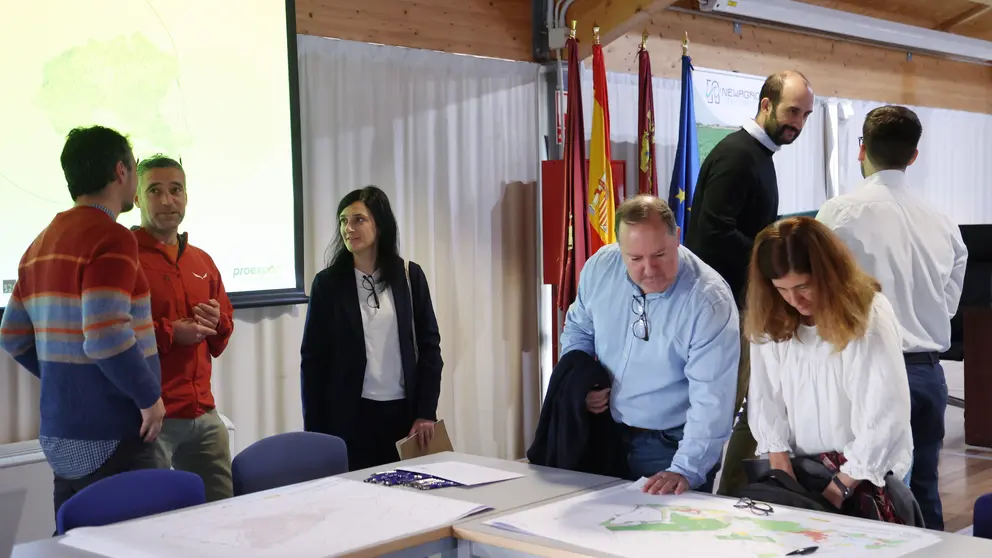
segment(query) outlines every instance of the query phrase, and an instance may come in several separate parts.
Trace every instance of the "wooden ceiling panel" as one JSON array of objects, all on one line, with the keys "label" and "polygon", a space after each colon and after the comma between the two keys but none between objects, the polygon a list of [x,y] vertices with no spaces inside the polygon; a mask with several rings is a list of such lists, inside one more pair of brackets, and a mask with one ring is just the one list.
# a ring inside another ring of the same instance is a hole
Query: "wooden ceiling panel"
[{"label": "wooden ceiling panel", "polygon": [[968,22],[957,26],[952,29],[952,32],[971,37],[992,41],[992,9],[982,15]]},{"label": "wooden ceiling panel", "polygon": [[532,60],[532,11],[531,0],[296,0],[297,33],[358,41],[518,60]]},{"label": "wooden ceiling panel", "polygon": [[[949,22],[953,22],[956,18],[992,4],[992,0],[804,0],[798,0],[804,3],[931,29],[936,29]],[[965,23],[952,27],[949,32],[986,40],[992,40],[992,9],[979,14]]]},{"label": "wooden ceiling panel", "polygon": [[915,0],[797,0],[804,3],[887,20],[922,27],[930,28],[970,7],[970,0],[942,0],[940,8]]},{"label": "wooden ceiling panel", "polygon": [[[992,67],[919,55],[907,60],[904,52],[843,41],[744,24],[737,33],[728,21],[696,14],[668,11],[652,15],[646,27],[651,36],[647,43],[651,58],[654,77],[680,78],[681,37],[687,32],[690,39],[690,54],[696,67],[736,71],[762,76],[789,68],[800,69],[810,78],[817,96],[832,96],[988,113],[992,113]],[[631,32],[604,48],[607,70],[637,74],[637,54],[642,35]]]}]

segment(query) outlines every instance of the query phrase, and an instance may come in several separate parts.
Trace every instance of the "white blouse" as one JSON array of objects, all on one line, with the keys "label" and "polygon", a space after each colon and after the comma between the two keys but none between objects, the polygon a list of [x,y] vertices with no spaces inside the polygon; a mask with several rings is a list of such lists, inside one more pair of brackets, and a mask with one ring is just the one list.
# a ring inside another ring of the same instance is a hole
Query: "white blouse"
[{"label": "white blouse", "polygon": [[913,444],[910,423],[910,398],[907,374],[901,350],[899,327],[892,306],[883,295],[877,294],[873,300],[868,329],[863,337],[852,342],[841,352],[819,337],[815,327],[801,326],[796,338],[778,343],[750,344],[751,365],[748,411],[748,423],[757,443],[757,456],[772,452],[790,452],[799,456],[839,450],[848,461],[840,469],[846,475],[884,488],[886,474],[890,471],[898,478],[903,478],[911,467]]},{"label": "white blouse", "polygon": [[[362,394],[362,398],[378,401],[391,401],[405,398],[405,391],[397,317],[392,289],[386,284],[378,283],[378,271],[367,280],[362,272],[355,269],[359,297],[366,352],[366,366]],[[372,297],[372,291],[367,288],[372,285],[376,292],[376,297]],[[380,307],[374,307],[377,299]]]}]

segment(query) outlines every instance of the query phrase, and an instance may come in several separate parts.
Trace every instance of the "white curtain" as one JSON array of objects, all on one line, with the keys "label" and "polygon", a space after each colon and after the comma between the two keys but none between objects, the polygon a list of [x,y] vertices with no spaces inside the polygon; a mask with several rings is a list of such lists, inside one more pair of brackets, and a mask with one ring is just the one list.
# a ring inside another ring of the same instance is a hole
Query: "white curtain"
[{"label": "white curtain", "polygon": [[311,225],[320,244],[325,244],[336,234],[335,205],[346,192],[370,183],[381,186],[390,197],[400,224],[402,253],[425,267],[440,327],[445,365],[439,415],[447,421],[457,451],[503,457],[521,457],[535,426],[539,391],[537,316],[538,209],[537,178],[539,169],[538,114],[538,65],[307,37],[299,38],[302,102],[306,108],[306,182],[312,186],[306,204],[313,209]]},{"label": "white curtain", "polygon": [[[916,161],[907,171],[910,186],[937,209],[959,224],[979,224],[992,223],[992,156],[992,115],[926,107],[909,106],[919,117],[923,126],[923,134],[919,146],[919,155]],[[858,137],[862,135],[863,122],[869,111],[886,103],[874,101],[852,100],[852,117],[841,122],[838,146],[840,165],[840,193],[846,193],[856,188],[862,179],[858,157],[859,150]]]},{"label": "white curtain", "polygon": [[[819,103],[797,141],[783,148],[774,156],[780,193],[779,213],[787,213],[817,209],[826,198],[824,119],[821,114],[826,110]],[[638,161],[638,76],[634,74],[607,72],[607,83],[610,117],[612,159],[626,161],[625,194],[636,193]],[[667,198],[677,147],[681,97],[681,80],[654,77],[652,83],[654,95],[656,155],[660,197]],[[582,75],[582,91],[586,135],[591,137],[593,98],[591,70],[584,69]]]},{"label": "white curtain", "polygon": [[[400,225],[402,254],[425,267],[439,323],[445,364],[439,414],[445,419],[457,451],[507,458],[521,457],[535,428],[539,397],[537,311],[538,283],[538,69],[537,65],[299,36],[304,158],[306,270],[307,286],[324,261],[325,248],[336,233],[336,202],[349,191],[371,183],[382,187],[390,197]],[[220,410],[235,422],[235,451],[267,435],[301,428],[299,385],[299,352],[305,306],[236,311],[236,329],[228,349],[214,366],[214,390]],[[5,354],[0,355],[0,444],[37,437],[38,382]]]}]

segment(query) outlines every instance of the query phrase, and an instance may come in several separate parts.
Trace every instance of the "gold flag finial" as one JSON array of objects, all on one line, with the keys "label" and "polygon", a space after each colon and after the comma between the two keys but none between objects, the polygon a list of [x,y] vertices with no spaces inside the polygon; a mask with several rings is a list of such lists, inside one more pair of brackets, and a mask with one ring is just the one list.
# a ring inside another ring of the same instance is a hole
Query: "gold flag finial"
[{"label": "gold flag finial", "polygon": [[600,37],[599,33],[600,29],[598,25],[594,25],[593,28],[593,38],[594,44],[599,45],[600,43]]},{"label": "gold flag finial", "polygon": [[571,23],[570,30],[569,32],[570,38],[575,39],[576,37],[577,20],[572,20]]},{"label": "gold flag finial", "polygon": [[688,56],[688,52],[689,42],[688,34],[686,31],[684,37],[682,44],[682,52],[683,56]]},{"label": "gold flag finial", "polygon": [[646,42],[649,36],[649,32],[645,29],[642,34],[642,40],[640,46],[641,50],[646,48]]}]

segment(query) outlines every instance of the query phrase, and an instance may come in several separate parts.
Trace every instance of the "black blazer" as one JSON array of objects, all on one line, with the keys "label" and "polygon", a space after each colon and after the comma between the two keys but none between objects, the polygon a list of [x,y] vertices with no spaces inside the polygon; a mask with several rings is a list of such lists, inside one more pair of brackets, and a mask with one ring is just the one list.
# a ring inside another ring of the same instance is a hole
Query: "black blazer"
[{"label": "black blazer", "polygon": [[628,471],[621,441],[622,431],[620,426],[614,422],[609,410],[599,414],[593,414],[586,409],[585,399],[590,390],[611,387],[612,381],[608,372],[597,360],[583,351],[573,350],[562,356],[553,370],[533,443],[527,452],[528,461],[532,464],[616,477],[627,477]]},{"label": "black blazer", "polygon": [[[348,261],[332,266],[318,273],[312,284],[301,350],[301,391],[305,430],[336,435],[347,440],[351,436],[361,398],[367,360],[358,289],[352,264]],[[392,290],[399,329],[400,349],[406,395],[410,408],[411,425],[415,418],[435,420],[443,364],[440,347],[440,336],[427,281],[422,269],[415,263],[409,262],[410,288],[409,290],[402,262],[386,280]],[[411,318],[416,320],[416,341],[413,332]],[[414,354],[414,341],[419,351],[419,360]],[[413,292],[413,309],[410,294],[411,288]]]}]

